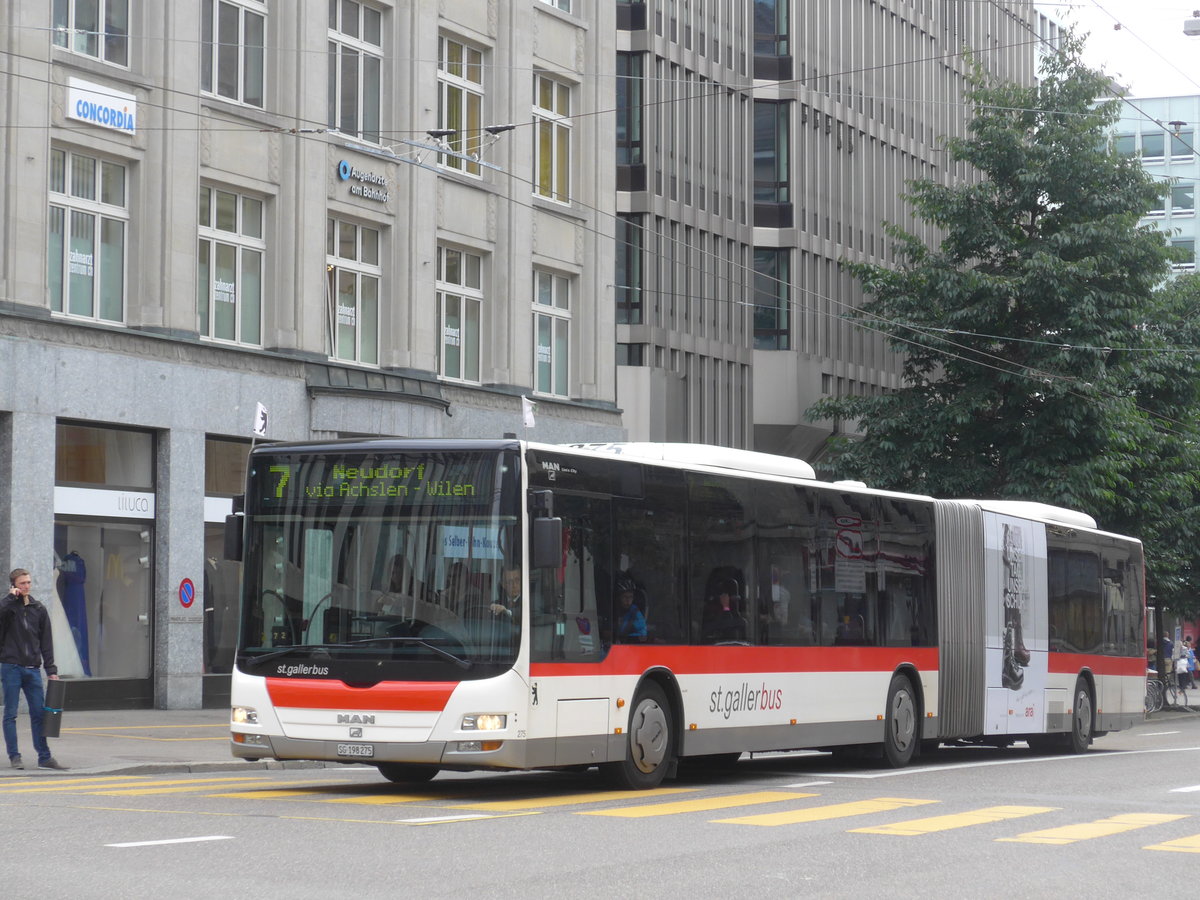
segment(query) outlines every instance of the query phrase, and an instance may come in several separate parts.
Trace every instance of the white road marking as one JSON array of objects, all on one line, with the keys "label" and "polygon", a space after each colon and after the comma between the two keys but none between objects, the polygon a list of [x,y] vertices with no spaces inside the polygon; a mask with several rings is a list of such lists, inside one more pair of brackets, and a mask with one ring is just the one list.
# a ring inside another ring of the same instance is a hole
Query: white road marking
[{"label": "white road marking", "polygon": [[1150,733],[1146,733],[1139,735],[1139,737],[1162,736],[1172,735],[1182,733],[1177,730],[1175,731],[1170,731]]},{"label": "white road marking", "polygon": [[224,840],[235,839],[231,836],[213,835],[211,836],[155,840],[151,841],[129,842],[106,844],[107,847],[122,848],[149,846]]},{"label": "white road marking", "polygon": [[430,824],[440,822],[444,822],[469,820],[493,818],[494,816],[483,814],[461,814],[458,815],[394,820],[399,824]]},{"label": "white road marking", "polygon": [[930,766],[882,771],[842,772],[830,772],[822,773],[825,777],[840,778],[874,779],[901,776],[908,774],[922,774],[944,772],[967,768],[1068,761],[1097,760],[1124,755],[1140,755],[1157,753],[1190,752],[1200,751],[1200,747],[1184,747],[1180,748],[1161,748],[1141,750],[1114,751],[1099,753],[992,760],[976,762],[953,763],[941,766]]},{"label": "white road marking", "polygon": [[784,785],[784,787],[791,788],[800,788],[824,785],[832,784],[833,782],[825,780],[823,781],[813,781]]},{"label": "white road marking", "polygon": [[1195,785],[1191,786],[1183,787],[1172,789],[1171,788],[1171,792],[1200,792],[1200,785]]}]

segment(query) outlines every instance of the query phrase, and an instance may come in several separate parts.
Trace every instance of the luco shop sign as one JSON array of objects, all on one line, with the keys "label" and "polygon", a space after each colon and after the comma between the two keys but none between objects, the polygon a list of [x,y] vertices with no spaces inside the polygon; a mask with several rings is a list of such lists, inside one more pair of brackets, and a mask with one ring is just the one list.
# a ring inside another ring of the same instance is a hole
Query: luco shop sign
[{"label": "luco shop sign", "polygon": [[71,77],[68,83],[67,106],[66,113],[67,117],[100,127],[114,130],[131,135],[135,133],[137,113],[136,98],[131,94]]},{"label": "luco shop sign", "polygon": [[389,199],[388,182],[386,176],[376,172],[370,172],[358,169],[345,160],[341,160],[337,166],[337,173],[339,180],[352,182],[349,187],[350,195],[382,203],[387,203]]}]

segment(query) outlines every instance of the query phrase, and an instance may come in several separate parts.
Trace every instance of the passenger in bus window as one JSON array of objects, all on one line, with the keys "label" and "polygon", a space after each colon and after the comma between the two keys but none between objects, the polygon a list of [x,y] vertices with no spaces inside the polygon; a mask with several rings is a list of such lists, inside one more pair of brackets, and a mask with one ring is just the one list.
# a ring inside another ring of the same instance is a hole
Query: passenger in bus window
[{"label": "passenger in bus window", "polygon": [[378,611],[382,614],[393,614],[398,615],[415,609],[415,601],[423,599],[424,585],[417,579],[410,563],[403,553],[397,553],[391,559],[388,566],[389,578],[387,590],[378,599]]},{"label": "passenger in bus window", "polygon": [[636,602],[635,596],[637,589],[633,582],[625,579],[619,579],[617,585],[617,617],[616,640],[620,643],[641,643],[647,640],[647,628],[645,616]]},{"label": "passenger in bus window", "polygon": [[707,643],[716,643],[745,642],[747,638],[747,622],[741,612],[742,600],[737,582],[730,579],[719,583],[715,595],[706,604],[701,638]]}]

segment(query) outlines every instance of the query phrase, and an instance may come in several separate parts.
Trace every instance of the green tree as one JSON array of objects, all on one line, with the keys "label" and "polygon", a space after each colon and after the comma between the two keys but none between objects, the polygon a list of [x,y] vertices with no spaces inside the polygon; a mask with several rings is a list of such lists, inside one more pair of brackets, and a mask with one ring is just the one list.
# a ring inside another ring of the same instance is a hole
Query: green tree
[{"label": "green tree", "polygon": [[[847,264],[870,298],[852,316],[887,335],[893,348],[904,354],[904,387],[880,396],[831,398],[813,405],[807,417],[857,422],[861,437],[833,439],[824,469],[874,485],[947,497],[1029,499],[1085,510],[1104,527],[1144,537],[1155,591],[1181,600],[1189,589],[1197,468],[1191,428],[1197,408],[1198,365],[1191,354],[1157,352],[1181,346],[1192,330],[1183,294],[1158,290],[1169,274],[1170,251],[1162,233],[1137,220],[1163,196],[1166,188],[1113,148],[1106,131],[1119,115],[1118,101],[1104,100],[1110,81],[1080,61],[1080,43],[1069,39],[1063,53],[1046,61],[1037,86],[993,82],[976,66],[968,95],[973,110],[967,137],[948,141],[948,157],[976,172],[979,179],[947,186],[931,181],[913,182],[908,197],[918,217],[934,225],[942,238],[933,248],[899,227],[889,226],[899,262],[894,269],[870,264]],[[1188,526],[1165,545],[1162,528]]]}]

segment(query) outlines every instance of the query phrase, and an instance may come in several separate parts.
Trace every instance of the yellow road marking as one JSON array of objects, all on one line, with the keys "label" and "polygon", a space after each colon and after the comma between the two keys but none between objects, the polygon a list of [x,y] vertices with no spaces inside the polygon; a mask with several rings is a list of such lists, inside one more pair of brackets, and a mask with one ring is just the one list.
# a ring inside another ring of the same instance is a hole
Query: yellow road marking
[{"label": "yellow road marking", "polygon": [[[229,723],[219,724],[188,724],[145,726],[99,726],[62,729],[63,736],[67,736],[73,733],[140,741],[168,742],[207,741],[229,741]],[[158,731],[168,729],[221,729],[227,733],[213,737],[201,736],[191,737],[162,737],[138,735],[123,733],[129,731]]]},{"label": "yellow road marking", "polygon": [[1020,834],[1015,837],[997,839],[1006,842],[1064,845],[1079,841],[1118,834],[1129,831],[1186,818],[1186,815],[1158,814],[1123,814],[1087,823],[1082,823]]},{"label": "yellow road marking", "polygon": [[1200,835],[1193,836],[1147,846],[1142,849],[1148,850],[1193,853],[1200,853]]},{"label": "yellow road marking", "polygon": [[[240,785],[238,791],[206,794],[205,797],[243,799],[268,799],[285,798],[295,796],[312,796],[319,795],[321,791],[310,788],[273,788],[259,789],[252,785]],[[317,781],[289,781],[288,784],[301,785],[329,786],[347,785],[341,782],[315,780]],[[264,786],[276,784],[279,782],[261,782]]]},{"label": "yellow road marking", "polygon": [[936,803],[941,801],[922,799],[890,798],[877,798],[870,800],[844,803],[812,808],[718,820],[712,820],[716,823],[773,826],[811,822],[889,811],[901,808],[918,806]]},{"label": "yellow road marking", "polygon": [[350,797],[326,798],[320,802],[362,805],[394,805],[443,799],[435,794],[412,794],[408,795],[389,793],[387,794],[369,795]]},{"label": "yellow road marking", "polygon": [[880,826],[852,829],[852,833],[867,833],[901,835],[910,836],[942,831],[1012,819],[1053,811],[1058,808],[1046,807],[1006,806],[995,806],[961,813],[909,820]]},{"label": "yellow road marking", "polygon": [[111,782],[119,782],[128,783],[135,782],[146,776],[109,776],[105,777],[73,778],[68,779],[58,778],[49,779],[35,784],[28,781],[22,781],[12,785],[0,785],[0,793],[16,793],[39,792],[68,791],[74,790],[79,785],[93,785]]},{"label": "yellow road marking", "polygon": [[218,789],[226,784],[237,788],[248,787],[255,784],[270,785],[278,782],[264,780],[261,775],[256,777],[241,777],[217,780],[213,779],[191,780],[168,782],[147,782],[133,786],[111,786],[107,788],[95,790],[88,790],[82,787],[76,788],[77,792],[103,796],[130,796],[210,791]]},{"label": "yellow road marking", "polygon": [[646,791],[606,791],[505,801],[484,802],[465,805],[457,805],[450,808],[484,811],[503,811],[566,806],[570,805],[636,799],[641,799],[695,792],[700,789],[684,788],[660,788]]},{"label": "yellow road marking", "polygon": [[764,791],[741,794],[683,800],[632,807],[614,809],[582,811],[576,814],[601,816],[639,818],[668,815],[700,811],[706,811],[813,797],[818,794],[806,793]]}]

